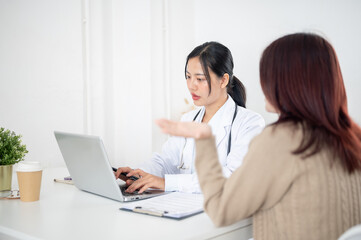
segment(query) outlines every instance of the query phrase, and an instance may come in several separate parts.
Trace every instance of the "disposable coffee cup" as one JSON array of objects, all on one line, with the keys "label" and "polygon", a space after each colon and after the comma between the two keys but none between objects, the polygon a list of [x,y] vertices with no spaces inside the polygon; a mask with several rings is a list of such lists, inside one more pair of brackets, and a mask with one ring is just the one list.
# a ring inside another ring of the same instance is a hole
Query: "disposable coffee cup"
[{"label": "disposable coffee cup", "polygon": [[20,200],[24,202],[28,202],[37,201],[39,200],[40,194],[42,174],[42,168],[40,162],[31,162],[29,161],[25,162],[26,161],[18,163],[17,170],[17,175],[20,194]]}]

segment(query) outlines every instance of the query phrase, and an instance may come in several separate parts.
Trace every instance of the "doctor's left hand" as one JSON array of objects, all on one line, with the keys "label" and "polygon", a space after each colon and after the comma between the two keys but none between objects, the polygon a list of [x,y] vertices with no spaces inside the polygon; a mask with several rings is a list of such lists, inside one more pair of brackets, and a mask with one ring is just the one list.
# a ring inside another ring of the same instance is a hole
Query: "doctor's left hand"
[{"label": "doctor's left hand", "polygon": [[127,177],[134,176],[140,176],[140,178],[132,183],[127,189],[126,192],[133,192],[138,189],[140,194],[149,188],[154,188],[159,189],[164,191],[165,187],[165,179],[151,174],[147,173],[140,169],[137,169],[132,171],[127,174]]}]

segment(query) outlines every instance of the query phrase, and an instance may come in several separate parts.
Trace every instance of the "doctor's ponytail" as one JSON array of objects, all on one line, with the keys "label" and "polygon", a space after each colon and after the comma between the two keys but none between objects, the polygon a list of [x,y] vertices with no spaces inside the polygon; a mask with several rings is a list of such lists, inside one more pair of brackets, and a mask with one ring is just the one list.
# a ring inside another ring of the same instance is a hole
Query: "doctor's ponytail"
[{"label": "doctor's ponytail", "polygon": [[231,77],[227,86],[227,92],[232,98],[236,103],[239,106],[246,108],[246,90],[244,86],[240,80],[234,76]]},{"label": "doctor's ponytail", "polygon": [[237,105],[246,108],[246,91],[244,86],[240,80],[233,75],[233,67],[234,67],[232,54],[228,48],[221,44],[217,42],[208,42],[196,47],[187,57],[185,68],[185,76],[187,71],[187,65],[190,58],[199,57],[200,62],[202,66],[209,88],[209,95],[211,92],[211,83],[209,71],[210,68],[218,77],[223,77],[225,73],[229,75],[229,82],[227,86],[227,92],[232,98],[236,103]]}]

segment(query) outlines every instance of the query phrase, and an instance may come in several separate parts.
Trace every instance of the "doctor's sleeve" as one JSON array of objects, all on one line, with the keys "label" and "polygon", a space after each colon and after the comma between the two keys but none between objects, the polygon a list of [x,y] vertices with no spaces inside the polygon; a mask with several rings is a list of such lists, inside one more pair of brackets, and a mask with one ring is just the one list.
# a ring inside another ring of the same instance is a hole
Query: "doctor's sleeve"
[{"label": "doctor's sleeve", "polygon": [[[176,137],[172,136],[163,144],[161,153],[154,153],[152,157],[139,166],[139,168],[146,172],[163,178],[166,177],[166,174],[172,174],[172,175],[181,173],[177,166],[179,165],[181,152],[183,149],[186,140],[182,137]],[[193,110],[192,112],[187,113],[182,116],[180,121],[192,121],[195,114]],[[168,186],[173,182],[169,181]],[[167,185],[167,179],[166,181],[166,187]]]},{"label": "doctor's sleeve", "polygon": [[140,165],[139,164],[139,168],[148,173],[164,178],[165,174],[175,174],[179,173],[179,169],[177,169],[177,164],[179,160],[181,146],[184,139],[179,137],[171,137],[163,144],[161,153],[154,153],[152,157]]},{"label": "doctor's sleeve", "polygon": [[166,174],[165,177],[165,191],[176,191],[188,193],[201,193],[201,190],[198,182],[198,178],[196,173],[191,173],[193,174]]},{"label": "doctor's sleeve", "polygon": [[245,156],[248,151],[249,144],[253,138],[261,133],[264,128],[265,124],[264,119],[258,114],[252,112],[244,116],[238,120],[233,125],[232,138],[231,149],[228,155],[226,161],[226,165],[222,166],[224,176],[229,177],[243,162]]}]

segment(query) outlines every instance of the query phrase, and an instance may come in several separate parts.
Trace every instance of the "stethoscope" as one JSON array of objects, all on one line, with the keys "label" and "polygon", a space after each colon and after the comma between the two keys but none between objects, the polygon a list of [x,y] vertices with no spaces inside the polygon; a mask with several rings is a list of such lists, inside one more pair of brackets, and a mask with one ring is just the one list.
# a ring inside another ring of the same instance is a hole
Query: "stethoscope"
[{"label": "stethoscope", "polygon": [[[187,138],[185,138],[185,142],[183,146],[182,153],[181,151],[180,165],[177,166],[178,169],[180,169],[184,170],[189,169],[189,166],[184,166],[184,162],[183,157],[185,147],[187,142]],[[229,153],[231,148],[231,132],[234,120],[237,114],[237,104],[235,104],[235,108],[233,118],[232,120],[230,132],[228,142],[227,157]],[[199,110],[195,116],[192,121],[195,121],[199,114],[200,114],[201,110]]]}]

